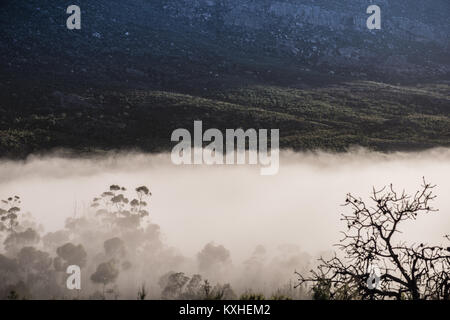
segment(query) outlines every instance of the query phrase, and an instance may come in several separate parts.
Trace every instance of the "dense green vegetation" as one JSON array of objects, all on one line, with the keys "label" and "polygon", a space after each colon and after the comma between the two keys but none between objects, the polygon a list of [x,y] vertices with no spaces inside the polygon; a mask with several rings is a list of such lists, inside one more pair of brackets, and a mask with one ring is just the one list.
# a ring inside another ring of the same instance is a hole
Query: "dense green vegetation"
[{"label": "dense green vegetation", "polygon": [[10,91],[0,99],[3,105],[0,111],[0,151],[2,155],[23,156],[29,153],[63,147],[83,151],[99,151],[107,149],[140,149],[148,151],[169,150],[173,145],[169,139],[173,130],[179,127],[193,130],[193,120],[202,120],[204,128],[280,128],[280,146],[300,150],[320,148],[341,151],[356,144],[379,150],[407,150],[450,145],[450,89],[447,83],[412,86],[391,85],[373,82],[352,82],[313,88],[278,87],[258,85],[235,89],[207,90],[202,94],[192,95],[171,92],[139,89],[99,90],[92,89],[67,93],[50,90],[44,93],[39,89],[32,89],[23,95]]}]

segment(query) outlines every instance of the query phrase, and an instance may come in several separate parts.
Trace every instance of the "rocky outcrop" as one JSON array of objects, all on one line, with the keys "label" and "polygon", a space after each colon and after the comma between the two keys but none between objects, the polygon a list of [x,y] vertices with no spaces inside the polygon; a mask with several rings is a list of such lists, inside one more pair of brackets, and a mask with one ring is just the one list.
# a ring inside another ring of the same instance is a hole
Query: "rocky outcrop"
[{"label": "rocky outcrop", "polygon": [[[0,47],[6,74],[22,71],[38,66],[41,73],[51,66],[61,74],[78,76],[101,81],[118,80],[151,82],[162,86],[170,82],[190,82],[195,77],[201,78],[228,73],[233,74],[240,70],[245,74],[252,73],[262,65],[274,71],[287,60],[294,68],[313,69],[322,68],[327,75],[336,72],[338,68],[353,68],[352,72],[367,73],[376,66],[377,72],[389,79],[400,72],[406,79],[416,75],[445,76],[450,72],[450,26],[447,15],[450,11],[450,2],[446,0],[423,1],[419,0],[136,0],[132,1],[110,0],[78,0],[82,11],[82,30],[69,33],[65,27],[66,9],[50,0],[9,1],[0,12],[0,26],[5,36]],[[380,5],[382,12],[382,30],[368,30],[366,26],[367,7],[372,4]]]},{"label": "rocky outcrop", "polygon": [[[376,4],[382,8],[384,28],[399,36],[407,33],[416,37],[444,43],[449,41],[450,29],[445,12],[450,12],[450,4],[446,1],[437,0],[432,3],[406,0],[380,0],[376,1],[362,0],[329,0],[325,1],[303,0],[277,1],[263,0],[259,1],[247,0],[169,0],[164,2],[163,8],[173,17],[183,17],[198,22],[207,21],[220,16],[226,25],[258,29],[273,27],[277,24],[288,25],[300,32],[303,25],[309,25],[319,27],[327,27],[333,30],[343,30],[350,29],[362,31],[367,31],[366,20],[368,16],[366,10],[369,5]],[[441,12],[434,20],[423,12],[424,8],[428,11]]]}]

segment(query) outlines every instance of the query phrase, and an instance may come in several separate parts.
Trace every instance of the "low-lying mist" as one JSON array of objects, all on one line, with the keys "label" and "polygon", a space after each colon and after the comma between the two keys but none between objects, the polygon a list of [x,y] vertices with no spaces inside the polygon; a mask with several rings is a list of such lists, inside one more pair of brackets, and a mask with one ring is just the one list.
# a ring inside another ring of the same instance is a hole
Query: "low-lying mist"
[{"label": "low-lying mist", "polygon": [[[171,163],[169,154],[117,153],[87,158],[69,158],[54,154],[43,156],[30,156],[26,161],[1,161],[0,166],[0,197],[4,199],[16,195],[21,197],[21,214],[30,213],[32,218],[21,218],[24,226],[30,226],[41,235],[32,245],[52,259],[65,254],[57,254],[57,249],[67,243],[83,246],[87,261],[82,270],[82,288],[77,297],[88,298],[105,287],[114,287],[114,297],[135,299],[140,285],[145,283],[149,293],[147,298],[161,298],[167,288],[168,272],[183,272],[188,276],[199,274],[213,285],[229,283],[238,296],[247,289],[268,294],[295,284],[294,271],[310,268],[318,256],[333,251],[333,246],[341,237],[340,232],[344,227],[339,214],[349,209],[342,207],[348,192],[368,200],[373,186],[377,189],[392,183],[396,189],[412,194],[419,189],[423,178],[436,185],[434,206],[438,211],[407,225],[402,236],[407,241],[442,243],[444,234],[450,234],[450,150],[441,148],[420,152],[384,154],[360,149],[338,154],[319,152],[298,153],[287,151],[280,152],[280,172],[274,176],[260,176],[258,166],[176,166]],[[151,193],[147,208],[149,214],[139,233],[106,227],[95,217],[91,201],[115,184],[127,188],[126,194],[131,201],[135,195],[135,188],[146,185]],[[93,281],[90,276],[98,271],[98,265],[112,260],[120,261],[119,275],[106,286],[103,281]],[[36,282],[27,292],[32,298],[51,297],[48,289]],[[16,246],[0,250],[6,258],[20,260],[20,247]],[[9,288],[15,288],[21,277],[10,269]],[[78,223],[78,231],[68,230],[67,218]],[[56,283],[63,283],[64,275],[63,271]],[[73,297],[72,293],[62,290],[64,296]],[[301,292],[295,297],[304,297]],[[47,269],[54,268],[54,262]]]}]

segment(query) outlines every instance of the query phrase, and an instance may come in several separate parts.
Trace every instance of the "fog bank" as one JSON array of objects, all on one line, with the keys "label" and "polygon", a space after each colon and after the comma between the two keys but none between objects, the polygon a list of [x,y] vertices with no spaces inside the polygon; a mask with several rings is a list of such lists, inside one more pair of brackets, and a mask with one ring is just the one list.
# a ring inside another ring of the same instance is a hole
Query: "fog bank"
[{"label": "fog bank", "polygon": [[[24,161],[4,161],[0,163],[0,198],[17,195],[22,198],[22,211],[29,212],[48,232],[63,228],[66,218],[83,216],[88,213],[92,198],[109,189],[110,184],[118,184],[131,189],[143,185],[148,186],[152,194],[149,203],[150,221],[160,226],[163,243],[188,259],[198,259],[198,268],[207,275],[208,256],[202,260],[200,252],[208,249],[205,245],[212,242],[225,248],[230,252],[230,256],[224,258],[223,265],[229,264],[237,267],[259,258],[258,254],[270,254],[272,264],[280,264],[273,268],[274,272],[290,273],[282,279],[290,279],[297,265],[302,266],[300,259],[307,253],[313,256],[332,249],[332,245],[340,239],[339,231],[345,226],[340,222],[340,214],[349,208],[341,207],[348,191],[367,200],[374,185],[378,189],[392,182],[397,189],[412,193],[419,189],[423,178],[436,185],[434,207],[440,210],[408,226],[403,235],[407,240],[440,243],[443,235],[450,233],[450,150],[441,148],[420,152],[383,154],[360,149],[340,154],[317,152],[296,153],[288,151],[280,152],[280,172],[274,176],[260,176],[258,166],[175,166],[170,161],[170,154],[116,153],[101,157],[83,158],[65,158],[57,155],[33,156]],[[230,282],[237,277],[225,273],[223,277]]]}]

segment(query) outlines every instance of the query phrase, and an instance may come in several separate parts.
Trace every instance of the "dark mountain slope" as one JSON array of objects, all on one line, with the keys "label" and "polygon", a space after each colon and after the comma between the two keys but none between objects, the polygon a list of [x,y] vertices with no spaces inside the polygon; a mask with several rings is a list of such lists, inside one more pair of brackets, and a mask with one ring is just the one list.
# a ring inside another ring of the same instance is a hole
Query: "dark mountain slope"
[{"label": "dark mountain slope", "polygon": [[[69,31],[66,27],[68,1],[31,0],[27,1],[2,1],[0,5],[0,54],[0,152],[4,155],[25,155],[31,152],[57,147],[67,147],[83,150],[137,147],[152,151],[170,148],[170,132],[177,127],[191,127],[194,119],[204,120],[205,126],[281,128],[282,146],[300,149],[323,148],[342,150],[354,143],[384,150],[420,148],[449,144],[449,74],[450,68],[448,15],[450,11],[450,2],[443,0],[422,1],[412,0],[293,0],[289,1],[249,0],[146,0],[124,1],[115,0],[75,1],[82,8],[82,30]],[[366,28],[366,7],[374,2],[382,8],[382,29],[371,31]]]},{"label": "dark mountain slope", "polygon": [[308,82],[310,72],[312,80],[331,81],[335,78],[359,78],[371,80],[416,80],[446,77],[449,72],[449,23],[450,5],[449,1],[433,0],[428,2],[411,0],[377,1],[382,9],[382,30],[369,31],[366,27],[366,8],[372,1],[364,0],[314,1],[310,0],[272,1],[224,0],[121,1],[117,0],[77,1],[82,10],[82,31],[67,31],[65,24],[68,16],[65,11],[69,1],[43,1],[2,1],[0,17],[2,38],[1,48],[3,76],[16,74],[29,76],[39,72],[39,79],[47,75],[49,81],[92,82],[124,85],[128,81],[154,86],[176,88],[236,84],[236,76],[243,81],[294,83],[300,80]]}]

